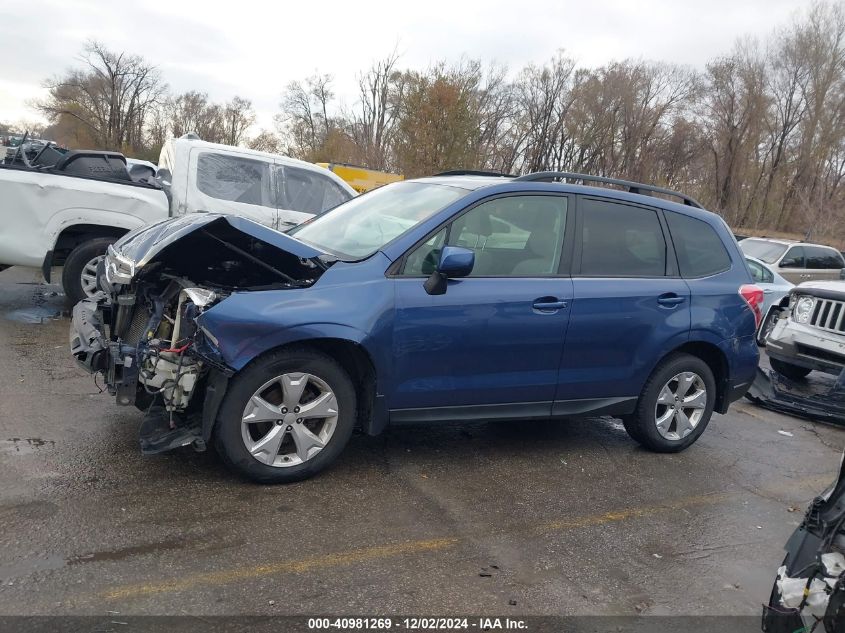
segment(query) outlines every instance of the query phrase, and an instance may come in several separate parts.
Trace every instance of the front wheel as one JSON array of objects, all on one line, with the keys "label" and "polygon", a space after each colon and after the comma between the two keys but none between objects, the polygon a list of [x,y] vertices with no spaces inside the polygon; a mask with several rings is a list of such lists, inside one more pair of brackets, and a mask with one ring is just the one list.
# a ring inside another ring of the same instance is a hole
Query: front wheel
[{"label": "front wheel", "polygon": [[260,483],[286,483],[309,478],[325,468],[336,459],[349,440],[356,420],[356,396],[352,380],[338,363],[326,355],[305,349],[276,352],[260,359],[232,380],[220,410],[215,435],[218,450],[228,465],[243,476]]},{"label": "front wheel", "polygon": [[625,427],[631,437],[646,448],[658,452],[678,452],[692,445],[703,432],[711,417],[716,395],[715,379],[709,366],[701,359],[692,355],[679,353],[666,358],[654,370],[643,388],[634,414],[623,419]]},{"label": "front wheel", "polygon": [[116,238],[96,238],[84,242],[75,247],[68,256],[64,264],[62,275],[62,284],[68,301],[74,305],[83,299],[91,297],[98,291],[97,282],[97,267],[105,255],[108,246],[114,242]]}]

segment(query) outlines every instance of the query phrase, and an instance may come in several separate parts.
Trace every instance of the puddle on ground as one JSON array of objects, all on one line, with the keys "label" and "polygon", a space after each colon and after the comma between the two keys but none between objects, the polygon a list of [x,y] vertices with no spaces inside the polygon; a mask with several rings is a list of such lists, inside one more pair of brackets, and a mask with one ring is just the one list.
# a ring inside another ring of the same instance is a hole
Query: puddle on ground
[{"label": "puddle on ground", "polygon": [[43,447],[52,448],[55,444],[55,440],[48,440],[40,438],[9,438],[8,440],[0,441],[0,453],[30,454]]},{"label": "puddle on ground", "polygon": [[69,314],[60,307],[48,305],[48,299],[65,296],[62,293],[55,291],[45,289],[44,284],[40,283],[35,286],[33,293],[33,306],[16,310],[6,313],[6,319],[23,323],[41,324],[47,321],[58,319]]},{"label": "puddle on ground", "polygon": [[72,557],[54,556],[26,559],[5,565],[0,565],[0,582],[27,576],[36,572],[54,570],[64,567],[93,562],[119,561],[131,557],[171,550],[180,549],[188,546],[188,540],[181,538],[141,545],[131,546],[114,550],[94,552]]},{"label": "puddle on ground", "polygon": [[42,324],[46,321],[57,319],[62,316],[60,309],[40,306],[16,310],[6,313],[6,319],[23,323]]}]

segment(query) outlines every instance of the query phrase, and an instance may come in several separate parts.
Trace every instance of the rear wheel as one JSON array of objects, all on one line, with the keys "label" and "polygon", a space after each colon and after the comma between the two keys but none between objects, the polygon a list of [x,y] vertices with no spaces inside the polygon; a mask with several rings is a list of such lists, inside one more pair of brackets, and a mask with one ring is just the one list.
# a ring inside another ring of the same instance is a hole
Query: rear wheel
[{"label": "rear wheel", "polygon": [[64,264],[62,275],[62,284],[68,301],[73,304],[92,296],[98,291],[97,282],[97,267],[105,255],[108,246],[114,242],[116,238],[95,238],[78,245],[68,256]]},{"label": "rear wheel", "polygon": [[794,380],[803,380],[812,370],[804,367],[785,362],[774,358],[769,358],[771,367],[777,372],[787,378]]},{"label": "rear wheel", "polygon": [[217,423],[216,440],[219,451],[229,466],[249,479],[262,483],[287,483],[311,477],[333,462],[348,442],[355,424],[356,412],[356,396],[351,379],[335,360],[317,352],[302,349],[278,352],[262,358],[233,379],[222,404]]},{"label": "rear wheel", "polygon": [[716,395],[715,379],[708,365],[698,357],[678,353],[667,358],[659,364],[647,381],[640,396],[635,413],[623,419],[626,430],[633,439],[648,449],[659,452],[678,452],[693,444],[703,432],[711,417]]}]

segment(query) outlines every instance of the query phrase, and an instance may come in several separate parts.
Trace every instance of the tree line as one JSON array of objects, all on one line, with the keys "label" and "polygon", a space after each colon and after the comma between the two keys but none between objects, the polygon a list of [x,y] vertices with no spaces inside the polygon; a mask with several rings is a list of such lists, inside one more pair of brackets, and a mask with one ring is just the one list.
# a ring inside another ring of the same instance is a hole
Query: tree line
[{"label": "tree line", "polygon": [[155,156],[166,137],[195,130],[203,139],[287,154],[304,160],[347,162],[415,177],[463,167],[516,174],[544,170],[572,171],[652,183],[684,191],[723,216],[737,230],[800,233],[810,239],[842,241],[845,234],[845,2],[816,2],[762,41],[746,38],[699,70],[667,62],[627,59],[595,68],[582,67],[562,50],[548,60],[511,72],[502,65],[466,58],[453,62],[440,61],[425,69],[403,68],[395,51],[357,75],[357,94],[351,106],[337,97],[333,75],[319,72],[284,87],[274,130],[262,129],[250,137],[255,117],[251,102],[239,97],[216,105],[201,91],[171,95],[158,70],[139,56],[110,51],[94,41],[84,48],[83,67],[47,81],[48,98],[36,105],[52,124],[45,133],[76,146],[93,145]]}]

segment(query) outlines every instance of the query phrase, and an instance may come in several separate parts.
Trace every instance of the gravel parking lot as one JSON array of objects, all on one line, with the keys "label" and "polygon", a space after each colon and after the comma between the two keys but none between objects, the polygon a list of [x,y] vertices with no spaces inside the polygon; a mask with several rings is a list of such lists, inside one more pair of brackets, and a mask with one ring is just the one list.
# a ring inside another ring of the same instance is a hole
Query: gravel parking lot
[{"label": "gravel parking lot", "polygon": [[844,438],[843,430],[768,412],[742,400],[725,416],[715,415],[701,441],[681,455],[657,455],[636,447],[616,420],[596,419],[551,423],[490,423],[396,428],[377,438],[355,436],[335,467],[313,480],[284,487],[260,487],[232,477],[212,451],[200,455],[188,449],[156,457],[141,457],[137,444],[138,410],[117,407],[72,360],[67,349],[68,322],[58,286],[40,284],[37,273],[13,268],[0,275],[0,614],[240,614],[340,613],[563,614],[756,614],[768,596],[785,540],[797,525],[809,500],[833,479]]}]

